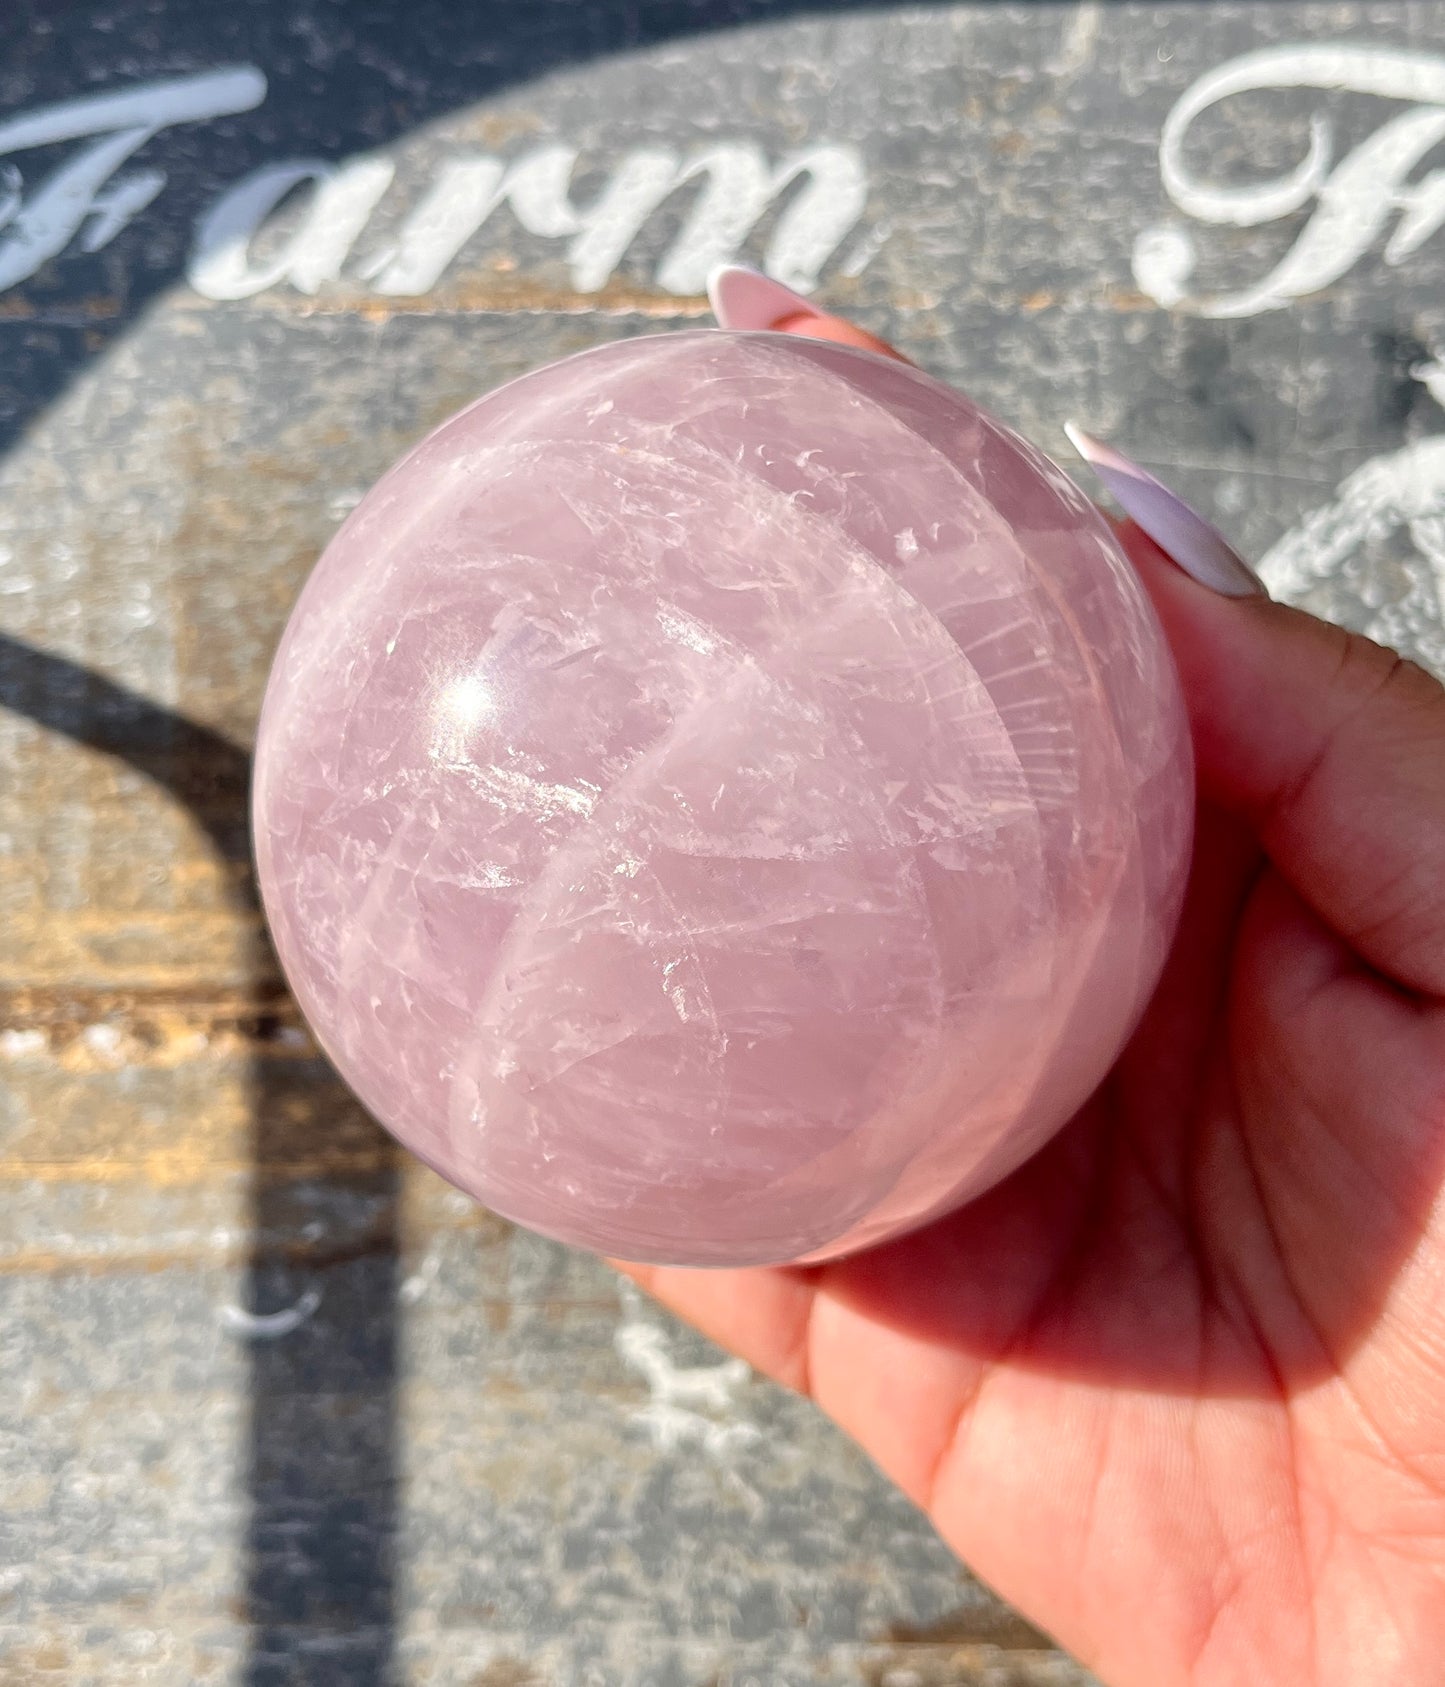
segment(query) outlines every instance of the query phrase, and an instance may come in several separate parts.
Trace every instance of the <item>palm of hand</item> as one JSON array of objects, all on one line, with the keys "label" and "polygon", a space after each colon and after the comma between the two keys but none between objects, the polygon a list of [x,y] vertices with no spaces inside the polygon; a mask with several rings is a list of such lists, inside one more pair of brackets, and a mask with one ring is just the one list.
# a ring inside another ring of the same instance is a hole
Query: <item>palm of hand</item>
[{"label": "palm of hand", "polygon": [[[1379,647],[1273,605],[1243,607],[1198,590],[1127,522],[1119,531],[1160,611],[1182,675],[1204,790],[1193,873],[1177,942],[1147,1017],[1103,1088],[1047,1148],[990,1194],[910,1237],[826,1267],[723,1272],[624,1267],[682,1315],[771,1375],[812,1395],[930,1515],[942,1535],[976,1570],[1117,1687],[1320,1687],[1440,1679],[1445,1650],[1445,689]],[[773,326],[897,354],[845,322],[811,314]]]},{"label": "palm of hand", "polygon": [[1390,1664],[1445,1652],[1445,1449],[1439,1401],[1445,1396],[1444,1005],[1403,992],[1366,967],[1298,900],[1235,822],[1205,809],[1190,894],[1174,955],[1147,1019],[1106,1086],[1051,1146],[988,1196],[920,1233],[861,1256],[814,1269],[707,1273],[632,1268],[665,1301],[769,1373],[812,1394],[932,1516],[942,1535],[987,1578],[1119,1687],[1399,1679]]}]

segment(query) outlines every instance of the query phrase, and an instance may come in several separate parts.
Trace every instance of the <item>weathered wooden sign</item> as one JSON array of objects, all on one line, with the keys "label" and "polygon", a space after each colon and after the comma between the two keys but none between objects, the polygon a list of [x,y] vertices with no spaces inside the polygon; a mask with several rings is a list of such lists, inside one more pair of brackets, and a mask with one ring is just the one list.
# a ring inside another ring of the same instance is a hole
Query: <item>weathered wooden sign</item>
[{"label": "weathered wooden sign", "polygon": [[1161,470],[1258,558],[1272,587],[1445,667],[1445,14],[1438,5],[1306,3],[795,5],[788,0],[415,0],[406,6],[265,0],[224,8],[167,0],[24,0],[0,24],[0,1348],[6,1385],[0,1411],[0,1683],[524,1685],[1082,1683],[1084,1674],[966,1577],[907,1506],[823,1423],[643,1307],[598,1266],[506,1229],[400,1158],[341,1090],[294,1017],[264,944],[249,876],[244,803],[248,747],[270,653],[291,601],[330,530],[399,451],[467,398],[532,365],[608,338],[699,322],[709,265],[739,255],[853,313],[1066,459],[1061,423],[1073,417]]}]

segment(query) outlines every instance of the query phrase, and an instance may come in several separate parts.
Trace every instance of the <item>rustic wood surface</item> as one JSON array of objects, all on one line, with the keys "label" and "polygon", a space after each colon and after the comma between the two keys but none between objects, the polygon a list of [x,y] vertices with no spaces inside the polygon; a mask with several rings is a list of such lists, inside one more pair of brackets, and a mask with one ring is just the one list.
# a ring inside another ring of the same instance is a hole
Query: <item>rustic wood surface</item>
[{"label": "rustic wood surface", "polygon": [[[1079,1686],[1089,1678],[970,1578],[858,1453],[813,1414],[638,1303],[598,1264],[509,1229],[407,1161],[347,1097],[298,1022],[265,944],[247,861],[247,753],[271,648],[310,563],[360,491],[427,427],[498,380],[602,339],[699,321],[705,263],[735,251],[808,281],[1058,452],[1071,414],[1166,469],[1294,594],[1438,662],[1445,581],[1445,293],[1424,195],[1413,247],[1392,221],[1320,235],[1279,298],[1244,297],[1307,236],[1322,191],[1251,227],[1160,186],[1161,130],[1192,84],[1260,49],[1348,43],[1333,89],[1262,81],[1201,116],[1182,153],[1199,183],[1277,180],[1302,157],[1312,112],[1329,119],[1337,161],[1422,101],[1359,91],[1360,67],[1403,53],[1445,82],[1440,3],[805,6],[782,0],[492,0],[492,4],[23,0],[0,23],[0,1378],[0,1684],[499,1687]],[[35,208],[68,166],[95,177]],[[1193,243],[1198,294],[1170,294]]]}]

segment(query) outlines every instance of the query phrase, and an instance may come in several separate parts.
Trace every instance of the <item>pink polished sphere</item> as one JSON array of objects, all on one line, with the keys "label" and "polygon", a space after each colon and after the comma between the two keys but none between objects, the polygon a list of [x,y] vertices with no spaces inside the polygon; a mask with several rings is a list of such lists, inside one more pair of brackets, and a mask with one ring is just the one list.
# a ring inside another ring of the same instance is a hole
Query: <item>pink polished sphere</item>
[{"label": "pink polished sphere", "polygon": [[264,902],[285,970],[321,1043],[370,1110],[422,1159],[490,1207],[551,1237],[633,1259],[723,1265],[828,1257],[884,1239],[979,1194],[1055,1132],[1107,1073],[1155,984],[1178,914],[1192,819],[1192,763],[1176,673],[1149,604],[1109,529],[1062,471],[959,394],[909,367],[844,347],[785,336],[704,331],[628,340],[543,368],[477,401],[412,450],[359,504],[318,563],[285,632],[265,699],[255,765],[255,837]]}]

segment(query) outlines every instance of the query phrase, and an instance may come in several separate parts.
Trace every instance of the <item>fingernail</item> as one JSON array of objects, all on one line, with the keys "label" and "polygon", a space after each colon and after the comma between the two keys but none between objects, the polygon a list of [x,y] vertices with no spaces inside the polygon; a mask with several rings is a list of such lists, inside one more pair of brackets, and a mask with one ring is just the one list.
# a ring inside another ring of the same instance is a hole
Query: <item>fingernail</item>
[{"label": "fingernail", "polygon": [[787,320],[801,316],[817,316],[821,314],[806,298],[749,266],[725,263],[714,268],[707,280],[707,295],[717,322],[725,329],[746,330],[770,329]]},{"label": "fingernail", "polygon": [[1227,597],[1267,596],[1267,592],[1256,574],[1210,523],[1148,472],[1110,446],[1090,436],[1069,422],[1063,428],[1070,442],[1127,514],[1177,565],[1198,582]]}]

